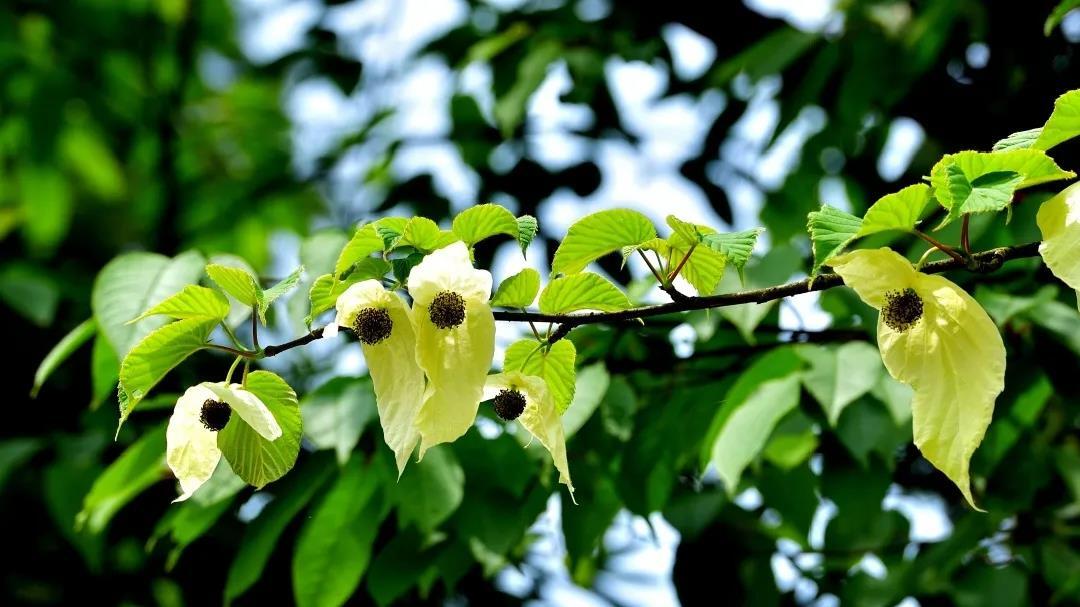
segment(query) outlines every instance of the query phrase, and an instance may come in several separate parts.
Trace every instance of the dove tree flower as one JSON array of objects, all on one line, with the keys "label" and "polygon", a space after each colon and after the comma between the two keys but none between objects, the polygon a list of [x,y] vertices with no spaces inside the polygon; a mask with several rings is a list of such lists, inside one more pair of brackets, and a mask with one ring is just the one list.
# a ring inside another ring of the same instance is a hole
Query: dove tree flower
[{"label": "dove tree flower", "polygon": [[1078,292],[1078,307],[1080,307],[1080,182],[1067,188],[1042,204],[1037,214],[1037,222],[1043,238],[1039,251],[1048,268],[1061,280]]},{"label": "dove tree flower", "polygon": [[972,507],[976,507],[970,489],[969,462],[991,421],[995,399],[1003,391],[1006,353],[1002,339],[991,319],[972,297],[957,285],[942,277],[918,272],[907,259],[887,248],[872,250],[857,250],[833,258],[830,264],[863,301],[880,311],[877,334],[882,359],[890,375],[915,389],[911,405],[914,442],[926,458],[954,482]]},{"label": "dove tree flower", "polygon": [[[272,442],[282,436],[282,428],[270,410],[256,395],[237,384],[205,382],[188,388],[178,400],[166,432],[166,461],[180,483],[182,494],[173,501],[185,501],[211,477],[223,454],[218,444],[219,434],[229,424],[245,423],[264,439]],[[238,418],[232,417],[234,411]]]},{"label": "dove tree flower", "polygon": [[416,333],[416,360],[428,379],[423,405],[416,419],[416,425],[421,437],[420,458],[429,447],[458,439],[472,426],[484,391],[485,382],[494,354],[495,321],[489,302],[492,284],[490,272],[473,268],[467,245],[459,241],[434,251],[412,269],[408,279],[408,290],[413,299],[413,316]]},{"label": "dove tree flower", "polygon": [[420,438],[420,433],[415,424],[417,416],[424,402],[425,378],[416,358],[416,340],[411,311],[400,295],[387,291],[378,280],[366,280],[350,286],[337,300],[337,314],[334,326],[350,327],[361,343],[375,390],[376,400],[385,441],[394,452],[399,474],[403,471],[411,454]]},{"label": "dove tree flower", "polygon": [[562,421],[554,400],[544,380],[539,377],[525,375],[519,372],[508,372],[488,376],[484,389],[484,400],[493,400],[493,405],[497,415],[507,421],[515,420],[543,445],[549,452],[559,473],[559,481],[566,485],[573,496],[574,489],[569,473],[564,432]]}]

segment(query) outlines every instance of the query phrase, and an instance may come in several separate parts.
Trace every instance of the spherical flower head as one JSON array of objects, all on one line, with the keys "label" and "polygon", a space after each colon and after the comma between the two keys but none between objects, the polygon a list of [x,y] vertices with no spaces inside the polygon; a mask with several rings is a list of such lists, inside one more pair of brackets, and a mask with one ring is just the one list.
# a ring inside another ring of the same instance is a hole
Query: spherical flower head
[{"label": "spherical flower head", "polygon": [[[205,382],[188,388],[178,400],[166,431],[166,461],[180,483],[182,493],[175,501],[187,500],[212,475],[221,457],[217,442],[219,433],[230,423],[246,423],[266,440],[273,441],[282,436],[282,429],[270,411],[261,400],[238,384],[212,383]],[[232,417],[234,411],[239,419]]]},{"label": "spherical flower head", "polygon": [[884,364],[892,377],[913,387],[912,413],[914,441],[926,458],[956,484],[970,504],[976,507],[970,490],[969,461],[984,435],[992,416],[995,398],[1004,388],[1005,348],[997,328],[977,302],[961,288],[943,277],[917,272],[908,260],[888,248],[872,250],[857,250],[834,258],[830,264],[863,301],[881,311],[877,328],[878,344]]},{"label": "spherical flower head", "polygon": [[1043,237],[1039,250],[1044,262],[1054,275],[1076,291],[1078,295],[1078,306],[1080,306],[1080,183],[1072,185],[1042,204],[1037,214],[1037,222]]},{"label": "spherical flower head", "polygon": [[423,372],[417,363],[416,346],[417,340],[411,311],[400,295],[386,290],[378,280],[366,280],[350,286],[337,300],[336,324],[351,328],[360,341],[374,388],[384,439],[394,452],[399,476],[421,437],[415,421],[424,402],[425,379]]},{"label": "spherical flower head", "polygon": [[455,440],[464,434],[473,424],[479,403],[483,396],[484,383],[494,355],[494,317],[489,303],[492,281],[490,273],[473,268],[468,248],[463,242],[455,242],[430,254],[411,270],[408,282],[408,290],[413,299],[413,315],[417,336],[417,362],[428,378],[424,402],[416,422],[421,435],[420,456],[431,446]]},{"label": "spherical flower head", "polygon": [[574,488],[570,476],[566,451],[565,436],[561,417],[545,381],[539,377],[525,375],[519,372],[509,372],[488,376],[484,391],[485,400],[492,399],[498,415],[506,419],[503,413],[517,413],[512,417],[548,450],[559,473],[561,483],[567,486],[573,499]]}]

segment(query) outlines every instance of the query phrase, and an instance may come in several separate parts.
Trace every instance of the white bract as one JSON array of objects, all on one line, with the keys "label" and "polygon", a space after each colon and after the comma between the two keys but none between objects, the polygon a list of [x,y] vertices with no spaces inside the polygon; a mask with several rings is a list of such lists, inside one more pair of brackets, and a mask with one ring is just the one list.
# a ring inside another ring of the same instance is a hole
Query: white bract
[{"label": "white bract", "polygon": [[181,495],[173,501],[184,501],[211,477],[222,456],[217,443],[219,433],[227,423],[246,423],[267,441],[274,441],[282,435],[282,429],[270,411],[260,399],[237,384],[213,383],[205,382],[188,388],[178,400],[168,426],[166,435],[167,447],[166,461],[181,485]]},{"label": "white bract", "polygon": [[509,372],[489,376],[483,391],[484,400],[495,399],[507,391],[519,393],[525,399],[525,405],[516,421],[539,441],[550,452],[555,466],[559,473],[559,481],[566,485],[573,496],[574,489],[570,476],[567,458],[564,430],[561,417],[545,382],[541,377],[523,375],[519,372]]},{"label": "white bract", "polygon": [[489,302],[492,284],[490,272],[473,268],[468,249],[463,242],[455,242],[432,253],[412,269],[408,281],[408,289],[413,299],[413,316],[416,333],[416,360],[428,379],[423,405],[416,419],[416,426],[421,435],[420,458],[429,447],[455,440],[464,434],[473,424],[494,354],[495,322]]},{"label": "white bract", "polygon": [[421,436],[415,421],[423,404],[425,385],[424,374],[417,363],[416,340],[411,312],[400,295],[387,291],[378,280],[366,280],[349,287],[337,300],[337,314],[335,325],[353,328],[361,343],[373,384],[385,441],[394,452],[399,476]]}]

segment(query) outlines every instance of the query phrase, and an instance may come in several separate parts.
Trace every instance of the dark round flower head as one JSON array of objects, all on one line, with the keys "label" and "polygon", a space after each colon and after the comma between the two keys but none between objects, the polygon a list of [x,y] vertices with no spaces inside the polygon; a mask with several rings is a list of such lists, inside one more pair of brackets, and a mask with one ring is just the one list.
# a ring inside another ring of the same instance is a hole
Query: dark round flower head
[{"label": "dark round flower head", "polygon": [[352,327],[360,342],[367,345],[375,345],[386,339],[392,334],[393,322],[387,310],[380,308],[362,308],[358,313]]},{"label": "dark round flower head", "polygon": [[222,430],[230,420],[231,414],[231,408],[226,402],[211,399],[207,399],[203,404],[200,415],[200,421],[206,429],[215,432]]},{"label": "dark round flower head", "polygon": [[885,324],[897,332],[905,332],[915,325],[922,318],[924,311],[924,302],[913,289],[908,288],[902,291],[891,291],[886,293],[886,303],[881,312]]},{"label": "dark round flower head", "polygon": [[508,421],[512,421],[518,418],[522,413],[526,405],[526,400],[524,396],[519,390],[511,389],[502,389],[494,399],[493,403],[496,414],[502,419]]},{"label": "dark round flower head", "polygon": [[436,295],[431,304],[429,311],[430,318],[433,324],[440,329],[448,329],[456,327],[462,324],[465,318],[465,302],[460,294],[450,291],[442,291]]}]

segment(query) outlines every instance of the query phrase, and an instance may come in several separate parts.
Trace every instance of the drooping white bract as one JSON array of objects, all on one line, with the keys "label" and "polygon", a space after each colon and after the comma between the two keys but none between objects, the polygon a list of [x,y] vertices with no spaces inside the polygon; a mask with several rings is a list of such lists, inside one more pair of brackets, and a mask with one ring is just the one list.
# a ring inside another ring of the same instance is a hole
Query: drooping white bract
[{"label": "drooping white bract", "polygon": [[555,466],[559,473],[559,481],[566,485],[573,496],[574,489],[570,476],[568,465],[564,430],[559,412],[544,380],[539,377],[525,375],[519,372],[509,372],[488,376],[484,391],[484,400],[494,399],[504,391],[516,391],[525,398],[525,406],[516,420],[550,452]]},{"label": "drooping white bract", "polygon": [[337,315],[335,325],[352,328],[360,340],[374,388],[376,400],[385,441],[394,452],[400,475],[421,436],[416,426],[416,419],[423,404],[425,385],[424,374],[417,363],[416,348],[417,342],[413,324],[412,313],[400,295],[387,291],[378,280],[366,280],[349,287],[337,300]]},{"label": "drooping white bract", "polygon": [[214,428],[207,415],[208,410],[225,405],[238,415],[226,414],[227,423],[246,423],[266,440],[273,441],[282,436],[282,429],[266,405],[257,397],[237,384],[213,383],[205,382],[188,388],[178,400],[168,425],[166,435],[167,450],[166,461],[180,483],[182,493],[175,501],[184,501],[211,477],[222,455],[217,443],[219,431],[225,426]]},{"label": "drooping white bract", "polygon": [[468,249],[464,243],[456,242],[431,253],[412,269],[408,281],[408,289],[413,299],[413,315],[417,338],[416,360],[427,376],[428,382],[423,405],[416,420],[416,425],[421,435],[420,458],[429,447],[455,440],[464,434],[473,424],[494,354],[495,322],[489,302],[492,283],[490,272],[473,268]]}]

